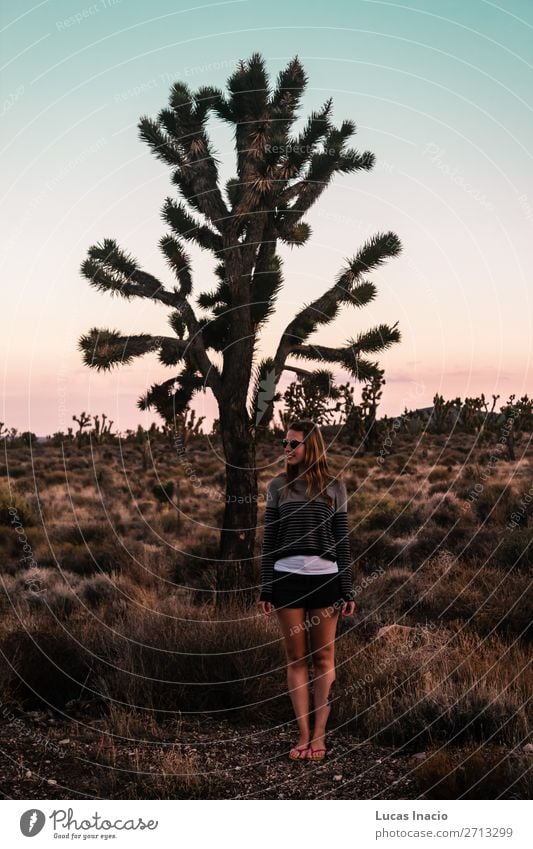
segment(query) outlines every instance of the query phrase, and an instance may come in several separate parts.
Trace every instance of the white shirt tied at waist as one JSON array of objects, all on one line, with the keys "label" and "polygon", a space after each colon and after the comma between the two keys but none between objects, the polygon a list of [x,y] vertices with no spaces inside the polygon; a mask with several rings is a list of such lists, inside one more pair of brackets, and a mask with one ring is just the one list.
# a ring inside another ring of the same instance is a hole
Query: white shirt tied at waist
[{"label": "white shirt tied at waist", "polygon": [[291,572],[301,574],[329,574],[339,572],[337,562],[315,555],[302,555],[293,555],[278,559],[274,565],[274,571],[280,571]]}]

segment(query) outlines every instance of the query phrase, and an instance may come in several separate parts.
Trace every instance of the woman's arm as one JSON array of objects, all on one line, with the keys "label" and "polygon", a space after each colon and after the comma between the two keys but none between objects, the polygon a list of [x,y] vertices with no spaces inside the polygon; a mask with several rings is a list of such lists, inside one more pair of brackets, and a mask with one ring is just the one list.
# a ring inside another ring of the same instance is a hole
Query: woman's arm
[{"label": "woman's arm", "polygon": [[344,482],[339,481],[339,494],[335,512],[332,519],[332,530],[336,545],[336,554],[341,588],[342,598],[346,601],[354,601],[354,596],[352,587],[353,580],[349,539],[349,533],[347,507],[347,491]]},{"label": "woman's arm", "polygon": [[270,601],[272,597],[272,583],[275,558],[276,544],[278,535],[279,521],[278,499],[279,495],[278,491],[273,482],[274,481],[270,481],[267,488],[266,502],[264,522],[264,532],[262,546],[261,569],[261,586],[260,601]]}]

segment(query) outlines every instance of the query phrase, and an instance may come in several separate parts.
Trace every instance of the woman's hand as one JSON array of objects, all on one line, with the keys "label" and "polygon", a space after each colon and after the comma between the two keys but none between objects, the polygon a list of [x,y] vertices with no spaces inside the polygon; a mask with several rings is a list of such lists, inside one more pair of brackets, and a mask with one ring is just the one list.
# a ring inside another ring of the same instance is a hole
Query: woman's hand
[{"label": "woman's hand", "polygon": [[355,613],[355,601],[344,601],[342,608],[342,616],[349,616]]},{"label": "woman's hand", "polygon": [[273,608],[272,602],[268,601],[259,601],[259,605],[260,605],[263,611],[267,616],[271,615]]}]

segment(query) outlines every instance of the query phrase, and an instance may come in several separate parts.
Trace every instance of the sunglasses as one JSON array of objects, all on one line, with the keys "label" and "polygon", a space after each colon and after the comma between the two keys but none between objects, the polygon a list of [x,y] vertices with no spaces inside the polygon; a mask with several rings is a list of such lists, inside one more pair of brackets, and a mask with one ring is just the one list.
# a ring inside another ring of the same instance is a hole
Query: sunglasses
[{"label": "sunglasses", "polygon": [[289,440],[287,439],[283,439],[282,442],[283,447],[286,448],[289,444],[291,449],[295,449],[298,445],[303,444],[304,440],[301,441],[296,439]]}]

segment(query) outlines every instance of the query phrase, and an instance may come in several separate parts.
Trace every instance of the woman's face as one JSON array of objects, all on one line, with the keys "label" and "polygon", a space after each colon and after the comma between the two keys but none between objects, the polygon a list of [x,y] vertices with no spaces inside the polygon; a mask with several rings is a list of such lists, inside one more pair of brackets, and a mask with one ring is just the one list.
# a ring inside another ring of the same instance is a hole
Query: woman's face
[{"label": "woman's face", "polygon": [[287,440],[297,440],[301,443],[294,448],[291,448],[290,442],[285,446],[284,451],[286,460],[289,465],[297,465],[304,460],[305,447],[302,441],[305,435],[302,431],[300,431],[289,429],[286,435]]}]

